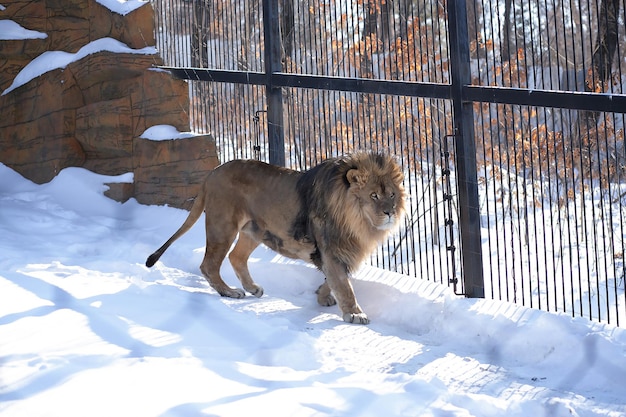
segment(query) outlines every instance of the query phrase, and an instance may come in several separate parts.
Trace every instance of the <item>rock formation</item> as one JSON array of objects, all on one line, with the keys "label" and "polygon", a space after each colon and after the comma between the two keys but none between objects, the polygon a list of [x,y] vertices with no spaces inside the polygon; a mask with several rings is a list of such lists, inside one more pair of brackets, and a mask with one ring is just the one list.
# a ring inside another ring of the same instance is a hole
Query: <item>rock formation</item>
[{"label": "rock formation", "polygon": [[187,82],[172,78],[168,73],[155,68],[163,63],[155,49],[153,10],[148,2],[125,14],[110,10],[94,0],[50,0],[42,1],[10,0],[2,3],[6,8],[0,11],[0,17],[23,29],[24,34],[16,36],[0,33],[0,161],[36,183],[49,182],[59,171],[68,166],[80,166],[101,174],[112,175],[134,172],[133,184],[111,184],[108,196],[123,201],[132,197],[145,204],[166,204],[177,207],[188,207],[206,173],[218,164],[214,140],[207,135],[178,139],[153,141],[140,137],[145,130],[155,125],[170,125],[181,131],[189,131],[189,99]]}]

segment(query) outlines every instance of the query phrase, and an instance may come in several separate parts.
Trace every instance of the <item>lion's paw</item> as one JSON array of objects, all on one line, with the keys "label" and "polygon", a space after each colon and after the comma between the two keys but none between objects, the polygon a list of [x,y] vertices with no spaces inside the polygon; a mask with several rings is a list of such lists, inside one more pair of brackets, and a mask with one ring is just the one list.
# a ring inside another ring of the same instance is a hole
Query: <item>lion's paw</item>
[{"label": "lion's paw", "polygon": [[365,313],[346,313],[343,315],[343,319],[345,322],[357,324],[369,324],[370,320],[369,319]]},{"label": "lion's paw", "polygon": [[248,291],[254,296],[258,298],[262,297],[264,293],[264,289],[260,286],[259,287],[258,285],[253,288],[252,288]]},{"label": "lion's paw", "polygon": [[337,304],[335,297],[331,294],[326,295],[326,296],[318,294],[317,299],[319,305],[326,307],[332,306]]},{"label": "lion's paw", "polygon": [[237,288],[231,288],[225,291],[220,293],[220,295],[224,297],[235,298],[240,299],[245,297],[246,295],[245,291],[241,289]]}]

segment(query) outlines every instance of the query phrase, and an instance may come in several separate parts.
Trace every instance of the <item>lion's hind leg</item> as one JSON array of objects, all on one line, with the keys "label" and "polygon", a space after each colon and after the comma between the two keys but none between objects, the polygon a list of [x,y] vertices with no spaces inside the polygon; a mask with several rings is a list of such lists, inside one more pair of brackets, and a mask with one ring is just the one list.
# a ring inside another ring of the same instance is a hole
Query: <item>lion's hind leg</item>
[{"label": "lion's hind leg", "polygon": [[246,291],[257,297],[261,297],[264,292],[263,288],[254,282],[250,274],[247,263],[250,255],[261,243],[246,233],[246,228],[244,227],[240,233],[239,238],[235,246],[229,255],[230,262],[236,274]]},{"label": "lion's hind leg", "polygon": [[220,268],[237,234],[237,226],[228,222],[217,225],[212,223],[210,219],[210,215],[207,214],[206,228],[207,236],[205,255],[200,267],[200,269],[210,285],[223,297],[238,298],[245,298],[245,291],[238,288],[232,288],[225,283],[220,274]]}]

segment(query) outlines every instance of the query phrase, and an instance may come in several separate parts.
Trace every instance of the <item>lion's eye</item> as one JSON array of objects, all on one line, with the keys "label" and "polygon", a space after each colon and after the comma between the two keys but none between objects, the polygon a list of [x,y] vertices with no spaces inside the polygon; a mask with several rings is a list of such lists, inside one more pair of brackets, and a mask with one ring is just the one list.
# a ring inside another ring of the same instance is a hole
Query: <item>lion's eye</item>
[{"label": "lion's eye", "polygon": [[378,194],[377,193],[373,193],[369,196],[374,200],[378,200],[379,198]]},{"label": "lion's eye", "polygon": [[390,198],[393,199],[395,198],[395,193],[392,192],[390,195]]}]

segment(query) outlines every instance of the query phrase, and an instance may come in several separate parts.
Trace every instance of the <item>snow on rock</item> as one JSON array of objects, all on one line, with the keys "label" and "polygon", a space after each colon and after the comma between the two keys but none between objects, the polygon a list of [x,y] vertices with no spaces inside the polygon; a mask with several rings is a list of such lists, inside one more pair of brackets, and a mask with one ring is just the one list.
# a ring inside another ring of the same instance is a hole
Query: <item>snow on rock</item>
[{"label": "snow on rock", "polygon": [[102,38],[91,42],[84,46],[75,53],[70,53],[62,51],[48,51],[43,53],[34,59],[19,72],[11,85],[1,95],[5,95],[17,88],[27,83],[31,80],[49,71],[56,69],[64,68],[71,63],[79,60],[91,54],[103,51],[107,51],[115,53],[130,53],[150,55],[151,54],[156,54],[156,47],[147,47],[139,49],[133,49],[113,38]]},{"label": "snow on rock", "polygon": [[106,7],[110,10],[121,15],[126,15],[130,13],[140,7],[150,2],[141,0],[140,0],[96,0],[96,2]]},{"label": "snow on rock", "polygon": [[155,125],[145,130],[140,137],[146,139],[156,141],[176,139],[182,139],[197,136],[196,134],[189,132],[179,132],[174,126],[168,125]]},{"label": "snow on rock", "polygon": [[[266,291],[262,298],[220,299],[197,270],[203,256],[204,226],[201,220],[149,270],[143,263],[186,219],[186,211],[160,206],[142,206],[132,199],[122,204],[103,198],[104,183],[122,179],[95,174],[80,168],[66,168],[48,184],[35,185],[0,163],[0,414],[4,417],[41,415],[88,416],[251,416],[262,410],[274,416],[552,416],[622,416],[626,414],[626,330],[582,319],[525,308],[503,302],[460,298],[441,285],[365,266],[355,275],[354,288],[360,303],[373,321],[369,326],[344,324],[336,307],[319,307],[313,293],[324,277],[312,266],[278,256],[263,246],[251,255],[250,272]],[[225,261],[221,275],[232,285],[239,285],[232,269]]]},{"label": "snow on rock", "polygon": [[47,34],[40,32],[32,30],[27,29],[23,27],[18,23],[11,20],[0,20],[0,40],[14,40],[37,39],[43,39],[47,38]]}]

